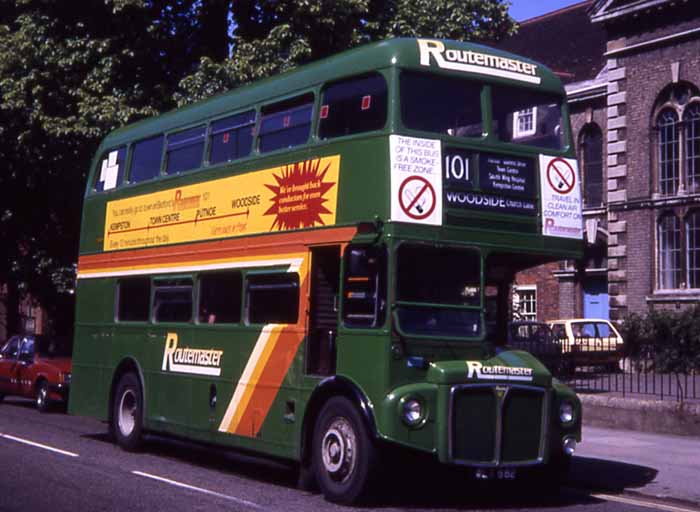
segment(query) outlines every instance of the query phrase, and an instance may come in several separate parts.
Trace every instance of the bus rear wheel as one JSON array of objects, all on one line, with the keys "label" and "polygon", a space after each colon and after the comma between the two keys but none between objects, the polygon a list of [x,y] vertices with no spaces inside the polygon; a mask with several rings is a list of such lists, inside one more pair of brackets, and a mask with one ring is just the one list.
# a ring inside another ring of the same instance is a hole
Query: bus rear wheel
[{"label": "bus rear wheel", "polygon": [[374,472],[377,467],[377,451],[370,433],[356,407],[344,397],[334,397],[325,404],[318,417],[315,427],[312,448],[312,468],[318,484],[325,498],[332,502],[347,504],[355,503],[367,499],[373,480]]},{"label": "bus rear wheel", "polygon": [[114,396],[112,407],[111,429],[118,445],[126,451],[137,451],[142,445],[142,425],[143,411],[142,390],[137,376],[132,373],[126,373],[119,379]]}]

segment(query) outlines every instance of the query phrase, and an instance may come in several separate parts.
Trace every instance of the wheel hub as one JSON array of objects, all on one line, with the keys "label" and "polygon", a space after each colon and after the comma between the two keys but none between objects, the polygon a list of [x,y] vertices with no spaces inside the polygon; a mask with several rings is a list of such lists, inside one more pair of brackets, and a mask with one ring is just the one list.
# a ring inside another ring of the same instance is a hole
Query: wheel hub
[{"label": "wheel hub", "polygon": [[135,425],[136,403],[136,399],[134,394],[131,390],[127,390],[122,395],[118,409],[118,425],[121,432],[124,436],[130,435],[134,429]]},{"label": "wheel hub", "polygon": [[340,481],[344,480],[350,475],[354,469],[356,460],[355,455],[356,437],[355,433],[349,423],[343,418],[335,418],[328,428],[323,438],[322,445],[322,456],[324,467],[333,479]]}]

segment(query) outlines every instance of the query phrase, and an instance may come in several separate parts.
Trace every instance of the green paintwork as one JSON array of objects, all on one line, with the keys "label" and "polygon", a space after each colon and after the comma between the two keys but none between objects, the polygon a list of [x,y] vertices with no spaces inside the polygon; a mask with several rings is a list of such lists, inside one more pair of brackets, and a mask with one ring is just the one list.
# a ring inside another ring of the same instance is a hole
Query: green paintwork
[{"label": "green paintwork", "polygon": [[[526,217],[489,212],[455,213],[458,223],[439,227],[388,222],[390,208],[389,135],[395,133],[441,140],[444,146],[533,158],[537,177],[537,154],[574,157],[572,146],[556,151],[500,143],[490,131],[477,141],[406,130],[401,124],[398,100],[398,76],[401,69],[428,70],[419,64],[416,40],[400,39],[369,45],[299,69],[115,131],[103,141],[95,157],[88,182],[92,183],[104,151],[157,134],[171,132],[307,92],[314,92],[316,113],[323,83],[372,71],[380,72],[388,81],[390,96],[388,119],[384,130],[321,142],[315,135],[317,113],[308,144],[262,155],[257,152],[231,164],[207,165],[186,174],[161,177],[149,182],[123,185],[109,192],[86,191],[81,236],[80,255],[101,253],[105,208],[108,201],[330,155],[342,155],[336,226],[373,222],[380,227],[377,233],[357,235],[356,242],[381,244],[388,250],[389,280],[387,304],[394,304],[395,252],[400,243],[415,241],[477,248],[485,259],[495,253],[512,253],[514,261],[525,254],[538,263],[582,256],[582,242],[541,236],[541,215]],[[305,346],[300,348],[257,438],[248,438],[217,433],[219,423],[262,327],[258,325],[210,326],[190,324],[114,323],[116,278],[79,279],[77,290],[77,314],[70,412],[106,419],[115,371],[123,361],[135,361],[145,382],[146,428],[298,460],[301,456],[302,425],[307,405],[322,377],[304,374]],[[449,399],[451,386],[475,382],[467,378],[466,361],[478,361],[485,365],[531,368],[534,376],[531,385],[545,389],[551,412],[547,450],[560,446],[563,435],[581,438],[580,403],[572,391],[554,379],[534,357],[522,352],[496,352],[482,337],[471,340],[401,338],[394,329],[390,311],[383,326],[373,329],[357,329],[338,324],[336,374],[354,384],[366,398],[377,427],[377,436],[388,442],[435,454],[441,462],[448,462]],[[167,374],[161,370],[166,333],[177,332],[182,344],[194,348],[224,348],[221,377]],[[560,81],[552,72],[539,65],[540,85],[536,86],[480,75],[472,77],[486,84],[506,84],[564,95]],[[399,416],[402,399],[418,396],[427,406],[426,420],[417,427],[406,426]],[[566,399],[575,405],[576,421],[563,428],[557,420],[559,404]],[[477,51],[512,58],[510,54],[469,43],[445,42],[451,48]],[[430,364],[427,368],[412,368],[407,363],[407,354],[424,357]],[[429,72],[462,77],[465,73],[440,70],[432,66]],[[217,386],[217,403],[212,407],[209,400],[211,385]],[[568,110],[564,107],[564,135],[569,140]],[[295,403],[295,414],[288,414],[287,403]],[[539,182],[535,182],[536,199],[539,205]]]}]

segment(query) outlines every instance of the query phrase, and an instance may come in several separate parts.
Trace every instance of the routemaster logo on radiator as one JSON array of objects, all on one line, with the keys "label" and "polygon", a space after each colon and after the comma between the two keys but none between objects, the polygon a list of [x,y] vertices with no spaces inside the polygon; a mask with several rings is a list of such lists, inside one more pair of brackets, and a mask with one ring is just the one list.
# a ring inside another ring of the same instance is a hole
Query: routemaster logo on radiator
[{"label": "routemaster logo on radiator", "polygon": [[178,337],[177,333],[167,333],[166,338],[162,367],[162,371],[167,371],[203,375],[216,376],[220,376],[221,372],[221,361],[224,351],[215,349],[195,349],[187,347],[178,348]]},{"label": "routemaster logo on radiator", "polygon": [[471,379],[473,378],[487,380],[525,381],[533,381],[533,370],[529,368],[521,367],[493,366],[485,366],[481,363],[477,361],[466,361],[468,369],[468,378]]}]

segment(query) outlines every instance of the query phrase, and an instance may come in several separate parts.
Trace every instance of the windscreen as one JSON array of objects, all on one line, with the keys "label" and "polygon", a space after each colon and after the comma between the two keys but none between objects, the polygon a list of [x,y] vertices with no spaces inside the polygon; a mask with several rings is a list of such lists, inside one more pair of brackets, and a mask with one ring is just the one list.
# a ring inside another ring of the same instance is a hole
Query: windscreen
[{"label": "windscreen", "polygon": [[403,72],[400,77],[401,111],[403,123],[407,128],[461,137],[482,137],[483,131],[481,105],[481,84],[458,78],[440,76],[425,73]]},{"label": "windscreen", "polygon": [[513,87],[493,86],[491,97],[493,116],[493,130],[500,141],[551,149],[561,149],[565,146],[561,105],[563,100],[559,96]]},{"label": "windscreen", "polygon": [[397,251],[397,276],[396,283],[397,311],[400,328],[405,333],[409,334],[460,337],[475,337],[481,334],[481,289],[480,285],[481,259],[477,251],[457,248],[402,244]]}]

